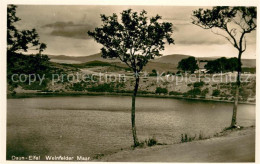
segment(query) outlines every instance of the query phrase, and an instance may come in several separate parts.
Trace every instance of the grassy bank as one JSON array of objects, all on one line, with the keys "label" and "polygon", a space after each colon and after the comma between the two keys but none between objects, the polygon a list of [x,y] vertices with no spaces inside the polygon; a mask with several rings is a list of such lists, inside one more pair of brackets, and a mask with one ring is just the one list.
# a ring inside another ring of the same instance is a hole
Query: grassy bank
[{"label": "grassy bank", "polygon": [[[213,137],[190,142],[186,143],[182,143],[169,145],[163,145],[151,147],[141,148],[134,150],[129,149],[125,150],[96,159],[93,161],[118,162],[243,162],[255,162],[255,129],[254,125],[249,127],[229,130],[223,130],[222,132],[218,133],[219,135]],[[228,154],[226,153],[228,150]]]}]

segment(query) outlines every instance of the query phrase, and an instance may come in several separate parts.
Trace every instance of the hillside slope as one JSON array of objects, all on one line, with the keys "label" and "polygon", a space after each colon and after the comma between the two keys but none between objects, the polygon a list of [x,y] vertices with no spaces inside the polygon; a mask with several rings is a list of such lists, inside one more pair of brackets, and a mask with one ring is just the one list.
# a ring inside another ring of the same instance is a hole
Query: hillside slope
[{"label": "hillside slope", "polygon": [[[146,67],[148,70],[152,70],[153,68],[151,67],[156,67],[153,69],[165,70],[164,68],[171,70],[177,70],[177,66],[179,61],[186,58],[191,57],[190,55],[174,54],[170,55],[166,55],[158,58],[150,62]],[[65,63],[69,64],[78,63],[83,63],[93,61],[100,61],[112,63],[120,63],[120,60],[116,59],[106,59],[102,58],[100,53],[96,54],[88,56],[76,56],[78,57],[61,55],[56,56],[52,55],[47,55],[50,57],[51,61],[59,63]],[[256,60],[254,59],[242,59],[242,63],[243,63],[242,67],[256,67]],[[219,57],[201,57],[198,59],[203,60],[214,60],[218,58]],[[157,68],[160,64],[161,68]]]}]

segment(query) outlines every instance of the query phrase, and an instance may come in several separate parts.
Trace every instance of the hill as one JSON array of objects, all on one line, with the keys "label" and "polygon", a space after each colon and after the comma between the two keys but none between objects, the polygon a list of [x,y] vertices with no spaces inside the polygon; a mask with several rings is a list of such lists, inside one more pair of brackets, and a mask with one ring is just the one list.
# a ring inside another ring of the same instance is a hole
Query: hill
[{"label": "hill", "polygon": [[[119,62],[121,61],[117,59],[106,59],[102,58],[100,53],[88,56],[75,56],[77,57],[71,56],[60,55],[56,56],[52,55],[48,55],[50,58],[52,62],[60,63],[73,64],[77,64],[89,62],[94,61],[98,61],[112,63],[116,63],[121,66],[122,66],[123,63]],[[191,55],[173,54],[172,55],[168,55],[157,58],[154,60],[148,63],[149,64],[145,67],[147,71],[151,71],[152,69],[161,70],[170,70],[174,71],[177,70],[177,66],[179,61],[186,58],[191,57]],[[242,63],[243,63],[242,67],[247,67],[252,68],[256,67],[256,60],[254,59],[242,59]],[[201,57],[198,59],[203,60],[214,60],[220,57]]]},{"label": "hill", "polygon": [[170,55],[162,56],[154,60],[153,62],[160,63],[165,63],[172,64],[177,66],[179,61],[181,61],[181,60],[192,56],[189,55],[175,54]]},{"label": "hill", "polygon": [[101,53],[98,53],[93,55],[87,56],[74,56],[58,55],[59,56],[52,55],[48,55],[51,60],[51,61],[59,63],[75,64],[78,63],[84,63],[92,61],[96,61],[111,62],[119,62],[119,60],[117,59],[105,59],[101,57]]}]

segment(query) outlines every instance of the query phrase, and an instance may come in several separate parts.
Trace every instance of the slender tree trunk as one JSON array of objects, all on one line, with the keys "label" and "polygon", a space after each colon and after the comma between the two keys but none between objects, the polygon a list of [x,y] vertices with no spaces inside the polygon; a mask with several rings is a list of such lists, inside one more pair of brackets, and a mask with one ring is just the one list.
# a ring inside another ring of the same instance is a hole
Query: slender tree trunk
[{"label": "slender tree trunk", "polygon": [[237,111],[238,102],[239,96],[240,80],[241,72],[242,70],[241,65],[242,67],[241,61],[241,57],[242,53],[243,52],[239,51],[238,60],[237,76],[236,87],[235,98],[233,108],[233,112],[231,124],[231,127],[235,127],[237,123],[236,121]]},{"label": "slender tree trunk", "polygon": [[139,143],[138,140],[136,132],[135,119],[135,102],[138,88],[139,84],[139,82],[140,78],[138,77],[136,77],[136,81],[134,90],[132,98],[132,104],[131,117],[132,127],[132,131],[134,143],[134,147],[138,146]]}]

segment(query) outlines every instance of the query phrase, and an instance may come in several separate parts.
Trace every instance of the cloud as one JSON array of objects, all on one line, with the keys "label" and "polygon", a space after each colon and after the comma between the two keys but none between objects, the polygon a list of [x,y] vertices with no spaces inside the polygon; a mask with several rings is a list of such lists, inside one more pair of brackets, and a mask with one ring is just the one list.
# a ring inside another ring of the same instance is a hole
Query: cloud
[{"label": "cloud", "polygon": [[[235,48],[227,41],[222,37],[214,34],[209,30],[205,30],[191,23],[191,19],[192,11],[201,7],[195,6],[191,7],[187,6],[121,6],[112,6],[108,5],[104,6],[100,5],[19,5],[17,9],[17,16],[22,19],[17,24],[18,29],[30,29],[35,28],[39,34],[41,41],[47,44],[47,48],[45,52],[49,54],[59,54],[79,56],[89,55],[100,52],[101,45],[96,43],[93,38],[89,38],[87,31],[92,30],[96,27],[100,27],[101,23],[100,14],[111,15],[114,13],[120,14],[123,10],[131,8],[135,11],[139,12],[144,9],[148,12],[147,17],[149,18],[158,14],[163,17],[161,21],[165,21],[173,23],[173,33],[172,37],[175,41],[175,45],[166,46],[164,54],[171,54],[175,53],[202,56],[211,56],[237,54]],[[246,53],[250,56],[255,55],[256,35],[255,31],[245,36],[248,44]]]},{"label": "cloud", "polygon": [[55,36],[67,37],[71,38],[82,39],[86,39],[90,38],[87,33],[87,32],[92,30],[96,27],[94,25],[88,24],[75,24],[71,21],[67,21],[69,22],[57,22],[49,24],[42,26],[42,28],[48,28],[52,31],[50,31],[50,35]]},{"label": "cloud", "polygon": [[[176,44],[193,45],[206,45],[204,46],[213,45],[219,45],[230,44],[227,40],[227,39],[219,35],[214,34],[211,30],[209,30],[203,29],[191,23],[183,24],[185,23],[181,24],[176,23],[176,24],[173,23],[174,28],[173,37],[175,41]],[[247,34],[246,38],[247,44],[256,44],[256,32],[254,31],[249,34]],[[227,36],[226,32],[223,31],[222,33]],[[221,33],[221,31],[220,29],[219,33]]]}]

